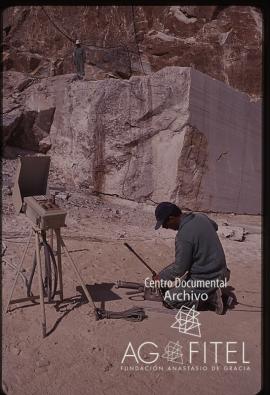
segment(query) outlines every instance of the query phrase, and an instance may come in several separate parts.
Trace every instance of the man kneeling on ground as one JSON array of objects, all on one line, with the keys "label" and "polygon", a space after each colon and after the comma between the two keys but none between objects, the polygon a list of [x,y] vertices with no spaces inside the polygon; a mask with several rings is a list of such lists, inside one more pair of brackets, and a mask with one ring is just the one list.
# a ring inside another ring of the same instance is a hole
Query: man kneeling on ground
[{"label": "man kneeling on ground", "polygon": [[219,285],[225,284],[229,280],[230,272],[227,266],[224,252],[221,243],[217,234],[218,225],[206,215],[201,213],[182,213],[181,209],[173,203],[167,202],[162,202],[156,207],[155,214],[157,222],[155,229],[162,227],[166,229],[172,229],[177,231],[175,242],[175,262],[164,268],[158,275],[154,277],[154,280],[174,280],[177,285],[171,288],[165,288],[161,289],[164,297],[164,306],[178,309],[182,306],[191,307],[195,305],[196,309],[202,309],[207,306],[214,309],[217,314],[223,314],[224,310],[221,288]]}]

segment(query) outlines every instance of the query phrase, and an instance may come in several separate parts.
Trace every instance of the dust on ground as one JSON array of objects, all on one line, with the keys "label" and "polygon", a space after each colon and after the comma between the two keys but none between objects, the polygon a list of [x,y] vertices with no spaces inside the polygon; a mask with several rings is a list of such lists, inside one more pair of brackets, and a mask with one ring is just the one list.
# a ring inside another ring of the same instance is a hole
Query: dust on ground
[{"label": "dust on ground", "polygon": [[[129,297],[123,289],[113,287],[116,280],[142,282],[151,274],[123,244],[127,242],[157,271],[173,261],[175,232],[168,230],[154,230],[154,206],[122,200],[114,197],[98,196],[66,190],[71,196],[59,193],[57,200],[60,206],[68,210],[67,227],[62,230],[62,236],[97,306],[114,311],[121,311],[134,306],[143,306],[148,317],[140,323],[123,320],[96,320],[91,315],[88,303],[80,303],[82,291],[73,269],[63,253],[64,302],[57,309],[55,304],[46,304],[46,312],[48,337],[42,338],[40,322],[40,305],[31,303],[12,305],[11,311],[3,315],[3,389],[7,394],[51,395],[100,394],[107,395],[168,394],[172,395],[184,392],[191,395],[199,392],[206,395],[232,393],[238,395],[254,394],[260,390],[261,345],[261,218],[256,216],[225,214],[208,214],[220,225],[225,224],[244,227],[247,233],[242,243],[221,237],[231,275],[230,283],[239,303],[220,317],[211,311],[200,312],[199,317],[201,333],[201,338],[181,333],[170,327],[175,321],[176,311],[164,308],[160,303],[140,300],[140,297]],[[5,249],[2,262],[3,305],[4,309],[15,275],[14,267],[19,264],[31,227],[24,215],[15,215],[10,193],[11,179],[15,166],[15,161],[4,161],[3,172],[3,197],[2,236]],[[162,357],[169,341],[183,345],[183,363],[171,362]],[[141,357],[144,362],[129,356],[120,364],[130,341],[137,356],[137,348],[144,342],[153,342],[156,346],[147,343],[141,350]],[[34,250],[34,238],[32,238],[24,266],[24,275],[28,275],[31,268]],[[187,345],[192,341],[199,352],[193,354],[193,365],[195,370],[189,370]],[[26,293],[23,278],[19,276],[13,297],[24,297]],[[235,364],[226,363],[226,342],[232,342],[230,360],[237,360]],[[220,342],[217,362],[213,345],[209,342]],[[159,358],[153,365],[154,354],[159,352]],[[34,289],[38,290],[34,280]]]}]

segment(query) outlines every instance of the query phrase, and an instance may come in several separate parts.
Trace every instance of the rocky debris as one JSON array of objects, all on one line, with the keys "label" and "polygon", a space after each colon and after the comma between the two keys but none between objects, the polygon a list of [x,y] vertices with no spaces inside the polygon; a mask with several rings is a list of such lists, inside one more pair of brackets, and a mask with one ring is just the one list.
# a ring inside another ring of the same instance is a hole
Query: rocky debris
[{"label": "rocky debris", "polygon": [[18,347],[14,346],[12,346],[11,345],[10,350],[14,355],[18,355],[22,352],[21,351]]},{"label": "rocky debris", "polygon": [[106,372],[108,372],[113,366],[113,365],[109,360],[103,368],[103,371]]},{"label": "rocky debris", "polygon": [[56,195],[56,199],[67,200],[68,200],[71,195],[69,194],[71,193],[57,193]]},{"label": "rocky debris", "polygon": [[241,242],[245,240],[245,235],[249,233],[245,230],[245,228],[235,226],[231,226],[227,225],[228,226],[219,226],[218,231],[218,233],[221,237],[231,239],[229,240],[237,241]]},{"label": "rocky debris", "polygon": [[20,83],[19,84],[17,87],[17,89],[20,93],[21,92],[29,86],[36,80],[32,78],[27,78],[25,79]]},{"label": "rocky debris", "polygon": [[5,197],[5,195],[11,196],[12,194],[12,190],[10,186],[4,186],[2,189],[2,193]]},{"label": "rocky debris", "polygon": [[63,74],[63,64],[64,58],[59,58],[61,59],[52,59],[51,62],[50,72],[50,76],[60,75]]},{"label": "rocky debris", "polygon": [[[132,75],[142,75],[157,71],[167,66],[181,66],[192,67],[250,95],[261,97],[262,43],[262,15],[259,8],[247,6],[174,6],[104,6],[72,6],[41,6],[10,7],[3,12],[3,25],[5,29],[3,59],[4,69],[26,72],[36,76],[45,77],[75,72],[72,57],[75,38],[80,38],[87,54],[86,69],[94,67],[101,70],[98,79],[106,78],[106,73],[112,73],[120,78],[128,78]],[[95,78],[96,73],[90,70],[91,78]]]},{"label": "rocky debris", "polygon": [[41,359],[36,362],[36,366],[39,368],[41,368],[46,367],[50,365],[50,361],[46,359],[42,358],[44,359]]},{"label": "rocky debris", "polygon": [[[50,136],[47,136],[43,138],[38,142],[38,152],[45,153],[50,150],[52,144],[51,141]],[[30,147],[28,148],[35,149],[34,147]]]}]

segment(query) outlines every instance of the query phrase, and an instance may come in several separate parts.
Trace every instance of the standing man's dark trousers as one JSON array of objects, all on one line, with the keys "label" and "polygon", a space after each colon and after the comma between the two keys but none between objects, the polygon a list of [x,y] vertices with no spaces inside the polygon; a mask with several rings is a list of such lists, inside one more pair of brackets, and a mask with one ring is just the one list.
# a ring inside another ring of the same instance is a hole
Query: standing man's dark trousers
[{"label": "standing man's dark trousers", "polygon": [[77,61],[76,64],[75,64],[78,77],[78,78],[82,79],[84,77],[85,73],[84,66],[84,62],[81,61]]},{"label": "standing man's dark trousers", "polygon": [[80,46],[79,41],[80,40],[76,40],[76,46],[74,50],[73,57],[74,65],[75,65],[78,78],[81,79],[84,77],[85,73],[84,68],[84,64],[86,60],[86,56],[85,49]]}]

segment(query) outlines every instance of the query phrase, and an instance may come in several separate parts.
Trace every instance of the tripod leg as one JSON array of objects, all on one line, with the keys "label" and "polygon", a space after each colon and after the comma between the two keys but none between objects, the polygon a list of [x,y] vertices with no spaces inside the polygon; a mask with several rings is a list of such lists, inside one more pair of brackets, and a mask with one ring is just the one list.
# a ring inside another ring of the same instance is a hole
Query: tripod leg
[{"label": "tripod leg", "polygon": [[52,251],[53,251],[53,229],[50,229],[50,243]]},{"label": "tripod leg", "polygon": [[63,301],[63,284],[62,271],[61,252],[61,244],[60,227],[59,229],[55,229],[57,244],[57,260],[58,270],[59,280],[60,296],[60,300]]},{"label": "tripod leg", "polygon": [[38,270],[39,284],[40,296],[41,316],[42,329],[43,339],[46,335],[46,318],[45,314],[44,295],[43,290],[42,277],[41,260],[40,255],[39,240],[39,236],[38,231],[35,231],[36,251],[37,262]]},{"label": "tripod leg", "polygon": [[87,289],[79,272],[68,250],[67,249],[65,244],[61,236],[60,235],[61,244],[69,259],[69,260],[73,267],[76,274],[83,289],[86,296],[92,307],[91,312],[93,314],[95,314],[97,320],[98,318],[96,308],[94,303]]},{"label": "tripod leg", "polygon": [[28,242],[25,249],[21,259],[21,261],[18,267],[15,278],[10,294],[7,305],[5,311],[6,313],[8,310],[11,299],[12,298],[16,283],[24,261],[27,251],[28,250],[31,239],[32,237],[33,231],[32,228],[29,237]]}]

